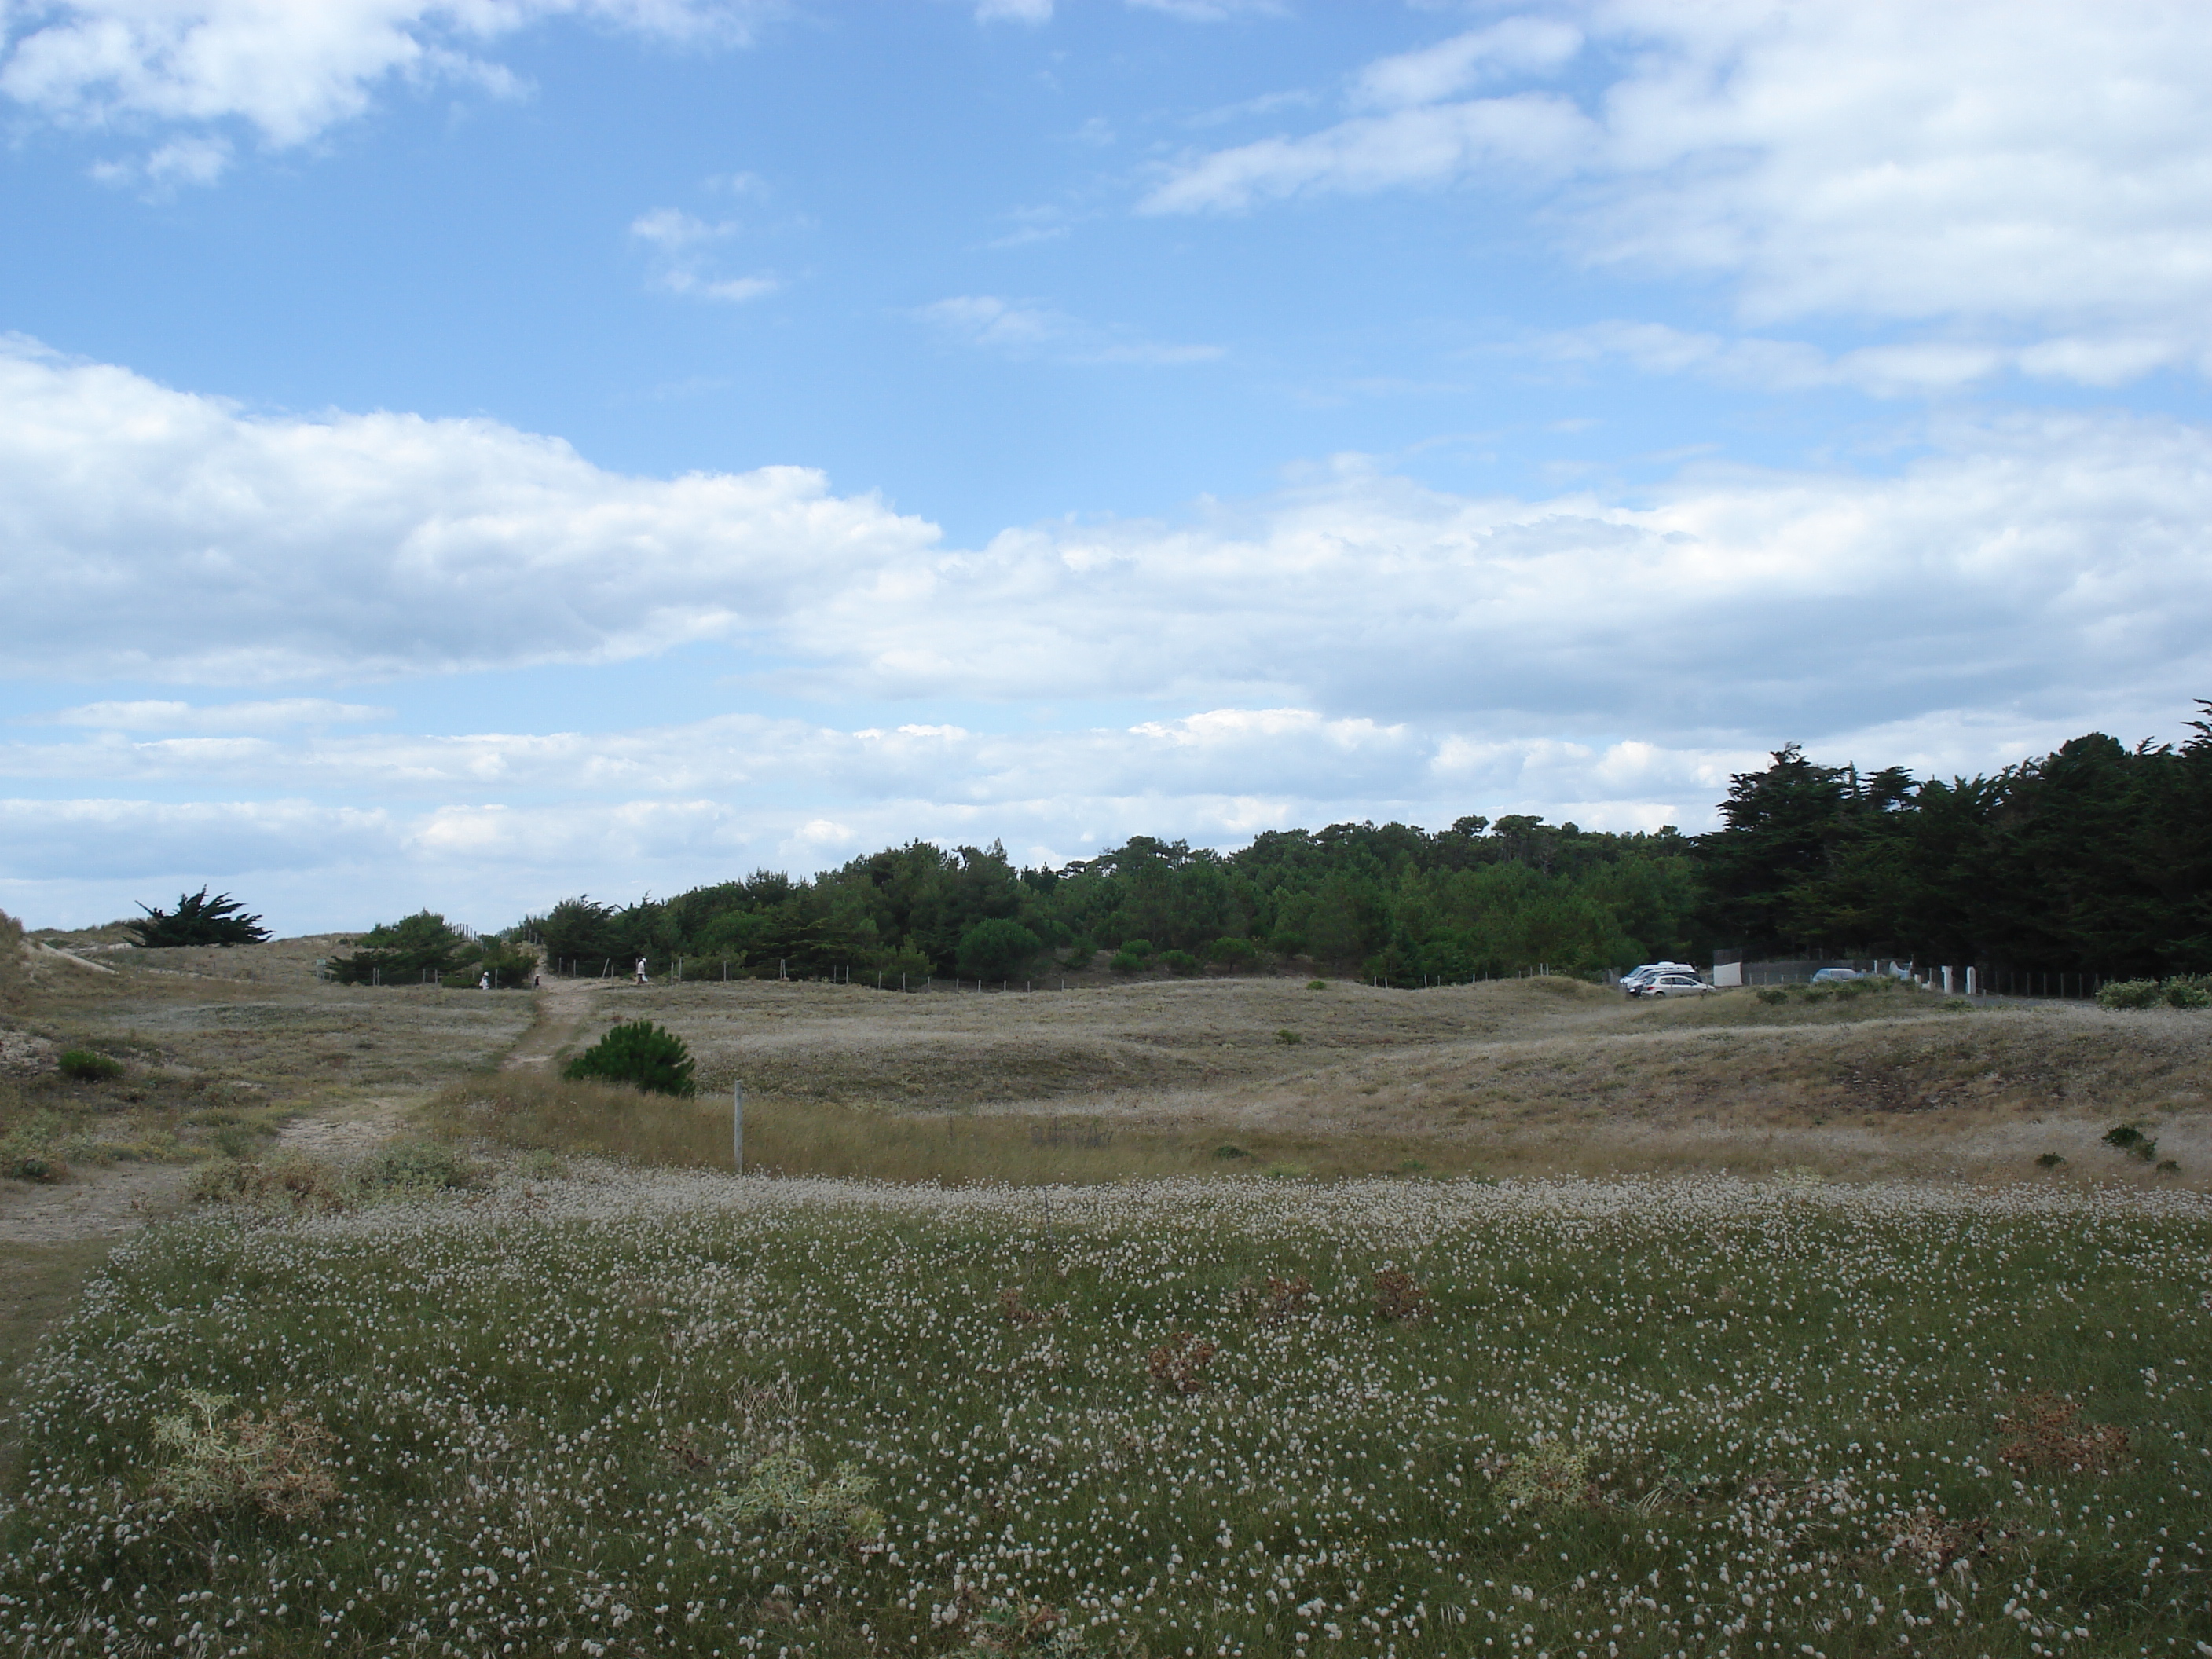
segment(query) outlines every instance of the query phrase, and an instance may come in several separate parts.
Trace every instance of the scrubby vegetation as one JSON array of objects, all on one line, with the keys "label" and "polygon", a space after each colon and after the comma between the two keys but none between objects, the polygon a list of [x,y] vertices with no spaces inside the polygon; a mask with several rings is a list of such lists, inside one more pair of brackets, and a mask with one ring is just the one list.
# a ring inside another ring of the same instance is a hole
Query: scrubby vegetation
[{"label": "scrubby vegetation", "polygon": [[0,1563],[0,1642],[23,1652],[425,1653],[1399,1655],[1772,1653],[2191,1654],[2209,1636],[2200,1565],[2212,1538],[2204,1352],[2212,1228],[2197,1200],[2045,1186],[1996,1191],[1783,1184],[1149,1183],[1040,1195],[614,1175],[241,1225],[220,1213],[153,1231],[118,1256],[34,1370],[24,1416],[25,1474]]},{"label": "scrubby vegetation", "polygon": [[537,962],[536,951],[507,940],[478,938],[453,926],[441,915],[426,910],[392,924],[380,924],[361,937],[354,953],[332,958],[327,967],[331,978],[341,983],[400,986],[432,982],[451,989],[477,987],[488,977],[493,989],[527,988]]},{"label": "scrubby vegetation", "polygon": [[198,945],[233,945],[259,942],[270,937],[260,917],[245,913],[241,904],[227,895],[210,896],[204,885],[198,892],[181,895],[174,912],[140,904],[145,917],[123,924],[143,948],[170,948]]},{"label": "scrubby vegetation", "polygon": [[2146,979],[2116,981],[2100,988],[2095,1000],[2106,1009],[2139,1011],[2161,1006],[2191,1009],[2212,1008],[2212,975],[2181,975],[2162,981]]}]

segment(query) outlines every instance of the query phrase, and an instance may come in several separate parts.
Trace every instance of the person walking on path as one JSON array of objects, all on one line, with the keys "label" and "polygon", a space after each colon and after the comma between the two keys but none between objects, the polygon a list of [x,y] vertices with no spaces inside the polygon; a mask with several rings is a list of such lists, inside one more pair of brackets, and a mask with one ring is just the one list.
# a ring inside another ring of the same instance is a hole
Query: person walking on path
[{"label": "person walking on path", "polygon": [[635,961],[635,982],[641,986],[648,983],[647,970],[647,959],[641,955]]}]

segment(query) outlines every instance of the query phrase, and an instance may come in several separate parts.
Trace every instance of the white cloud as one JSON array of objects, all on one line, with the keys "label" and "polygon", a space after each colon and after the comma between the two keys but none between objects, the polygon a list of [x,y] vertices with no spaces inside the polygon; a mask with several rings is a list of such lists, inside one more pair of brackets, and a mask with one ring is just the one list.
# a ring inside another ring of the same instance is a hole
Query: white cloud
[{"label": "white cloud", "polygon": [[0,609],[9,618],[12,672],[135,676],[235,684],[343,673],[393,673],[537,661],[609,660],[773,625],[830,570],[860,574],[926,552],[937,532],[867,498],[831,495],[821,474],[795,466],[663,480],[606,473],[562,443],[483,420],[429,420],[397,414],[257,419],[213,398],[169,391],[121,369],[65,362],[21,341],[0,344]]},{"label": "white cloud", "polygon": [[974,14],[979,22],[1008,21],[1036,25],[1049,21],[1054,14],[1054,0],[976,0]]},{"label": "white cloud", "polygon": [[1461,34],[1420,51],[1383,58],[1368,65],[1355,79],[1351,100],[1356,105],[1384,109],[1401,109],[1435,103],[1495,76],[1553,70],[1575,56],[1582,46],[1582,33],[1571,25],[1553,20],[1519,17]]},{"label": "white cloud", "polygon": [[[365,111],[380,86],[392,81],[469,80],[495,92],[514,92],[517,84],[507,70],[470,55],[473,49],[550,17],[570,15],[666,40],[744,41],[763,6],[742,0],[54,0],[0,9],[0,94],[48,118],[72,127],[128,130],[151,123],[246,122],[272,148],[296,147]],[[203,139],[157,147],[143,169],[155,179],[207,183],[228,159]]]},{"label": "white cloud", "polygon": [[237,732],[374,720],[389,717],[393,711],[375,706],[342,703],[319,698],[289,698],[215,705],[195,705],[174,700],[141,700],[88,703],[46,715],[35,722],[88,727],[117,732],[197,731]]},{"label": "white cloud", "polygon": [[1184,162],[1146,198],[1142,210],[1156,213],[1244,210],[1262,200],[1312,191],[1364,191],[1451,182],[1478,168],[1510,167],[1520,178],[1559,176],[1573,167],[1588,145],[1589,123],[1571,101],[1547,94],[1522,94],[1399,111],[1382,116],[1356,118],[1304,138],[1268,138]]},{"label": "white cloud", "polygon": [[1126,0],[1133,9],[1156,11],[1187,22],[1217,22],[1247,16],[1277,17],[1289,14],[1285,0]]},{"label": "white cloud", "polygon": [[1023,356],[1042,355],[1069,363],[1101,365],[1179,366],[1218,361],[1225,355],[1222,348],[1203,344],[1176,344],[1124,337],[1031,301],[1012,301],[993,295],[960,295],[916,308],[915,316],[966,345]]},{"label": "white cloud", "polygon": [[[1936,707],[2156,708],[2212,679],[2212,432],[2160,418],[2054,414],[1937,428],[1923,454],[1893,474],[1692,470],[1637,501],[1480,499],[1429,490],[1349,459],[1266,501],[1205,507],[1188,522],[1050,523],[1006,531],[979,549],[944,549],[934,527],[793,467],[659,480],[605,472],[559,442],[489,422],[390,416],[264,419],[105,367],[66,362],[20,343],[0,356],[0,592],[15,673],[233,684],[622,659],[717,639],[772,655],[787,690],[910,698],[1141,697],[1188,708],[1288,705],[1385,721],[1520,714],[1564,735],[1633,714],[1637,736],[1832,726],[1842,685],[1856,720],[1897,720]],[[237,725],[174,743],[254,742]]]},{"label": "white cloud", "polygon": [[[2207,365],[2212,335],[2212,105],[2198,70],[2212,50],[2212,9],[2191,4],[2110,5],[1975,0],[1934,8],[1738,0],[1692,7],[1666,0],[1599,0],[1506,21],[1370,65],[1352,82],[1350,115],[1333,126],[1186,157],[1144,201],[1147,212],[1237,211],[1286,195],[1566,179],[1580,183],[1550,205],[1566,244],[1583,258],[1626,272],[1714,276],[1731,285],[1743,318],[1755,325],[1816,317],[1966,331],[1924,349],[1988,353],[2030,374],[2111,384],[2162,364]],[[1566,63],[1573,20],[1596,51],[1577,60],[1607,78],[1586,101],[1528,86],[1462,96],[1484,76],[1540,76]]]},{"label": "white cloud", "polygon": [[1073,328],[1073,320],[1033,302],[1012,301],[992,295],[959,295],[942,300],[917,308],[916,316],[965,343],[982,346],[1023,349],[1041,345],[1066,337]]},{"label": "white cloud", "polygon": [[673,293],[738,304],[779,291],[781,281],[761,275],[732,279],[711,274],[708,254],[713,246],[738,234],[741,227],[734,221],[708,222],[675,208],[657,208],[638,216],[629,226],[629,235],[653,251],[656,284]]}]

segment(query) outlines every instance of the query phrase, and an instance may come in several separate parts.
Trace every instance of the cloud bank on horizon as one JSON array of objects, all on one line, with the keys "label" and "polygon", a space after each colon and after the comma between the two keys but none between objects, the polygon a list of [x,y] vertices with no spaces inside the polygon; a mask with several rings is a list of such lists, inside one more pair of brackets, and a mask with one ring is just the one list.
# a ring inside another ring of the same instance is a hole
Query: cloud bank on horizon
[{"label": "cloud bank on horizon", "polygon": [[[1311,20],[1267,5],[867,9],[667,0],[363,0],[303,10],[212,0],[69,0],[0,13],[0,92],[24,137],[9,157],[33,234],[1,261],[0,586],[9,692],[0,747],[0,904],[37,922],[96,921],[211,879],[293,927],[356,926],[426,902],[489,926],[568,892],[663,890],[760,866],[812,868],[915,836],[1061,860],[1145,832],[1224,846],[1298,823],[1531,811],[1608,828],[1703,827],[1729,775],[1793,738],[1826,756],[1943,773],[2003,765],[2088,727],[2168,737],[2212,685],[2212,98],[2191,71],[2212,39],[2201,8],[1984,7],[1563,4]],[[421,155],[434,146],[491,227],[419,211]],[[547,192],[532,182],[571,131],[592,166]]]}]

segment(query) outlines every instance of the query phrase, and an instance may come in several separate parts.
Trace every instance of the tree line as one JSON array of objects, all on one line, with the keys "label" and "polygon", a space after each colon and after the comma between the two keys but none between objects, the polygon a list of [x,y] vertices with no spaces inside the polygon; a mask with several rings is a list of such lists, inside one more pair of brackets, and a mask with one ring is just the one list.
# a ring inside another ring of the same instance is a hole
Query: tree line
[{"label": "tree line", "polygon": [[622,905],[574,896],[492,939],[467,938],[430,912],[377,928],[333,969],[351,981],[525,983],[534,958],[567,973],[624,972],[641,956],[656,975],[683,961],[691,974],[896,981],[957,976],[991,981],[1091,967],[1195,974],[1296,960],[1407,985],[1510,975],[1540,966],[1579,975],[1658,959],[1705,961],[1722,945],[1758,957],[1887,957],[2002,970],[2084,972],[2123,979],[2212,971],[2212,723],[2199,719],[2182,744],[2134,745],[2094,732],[1987,777],[1918,780],[1902,769],[1817,765],[1790,744],[1765,769],[1734,776],[1712,833],[1607,833],[1525,816],[1462,817],[1445,830],[1366,822],[1267,833],[1228,854],[1146,836],[1059,867],[1017,866],[1000,846],[945,848],[917,840],[804,879],[770,872]]}]

